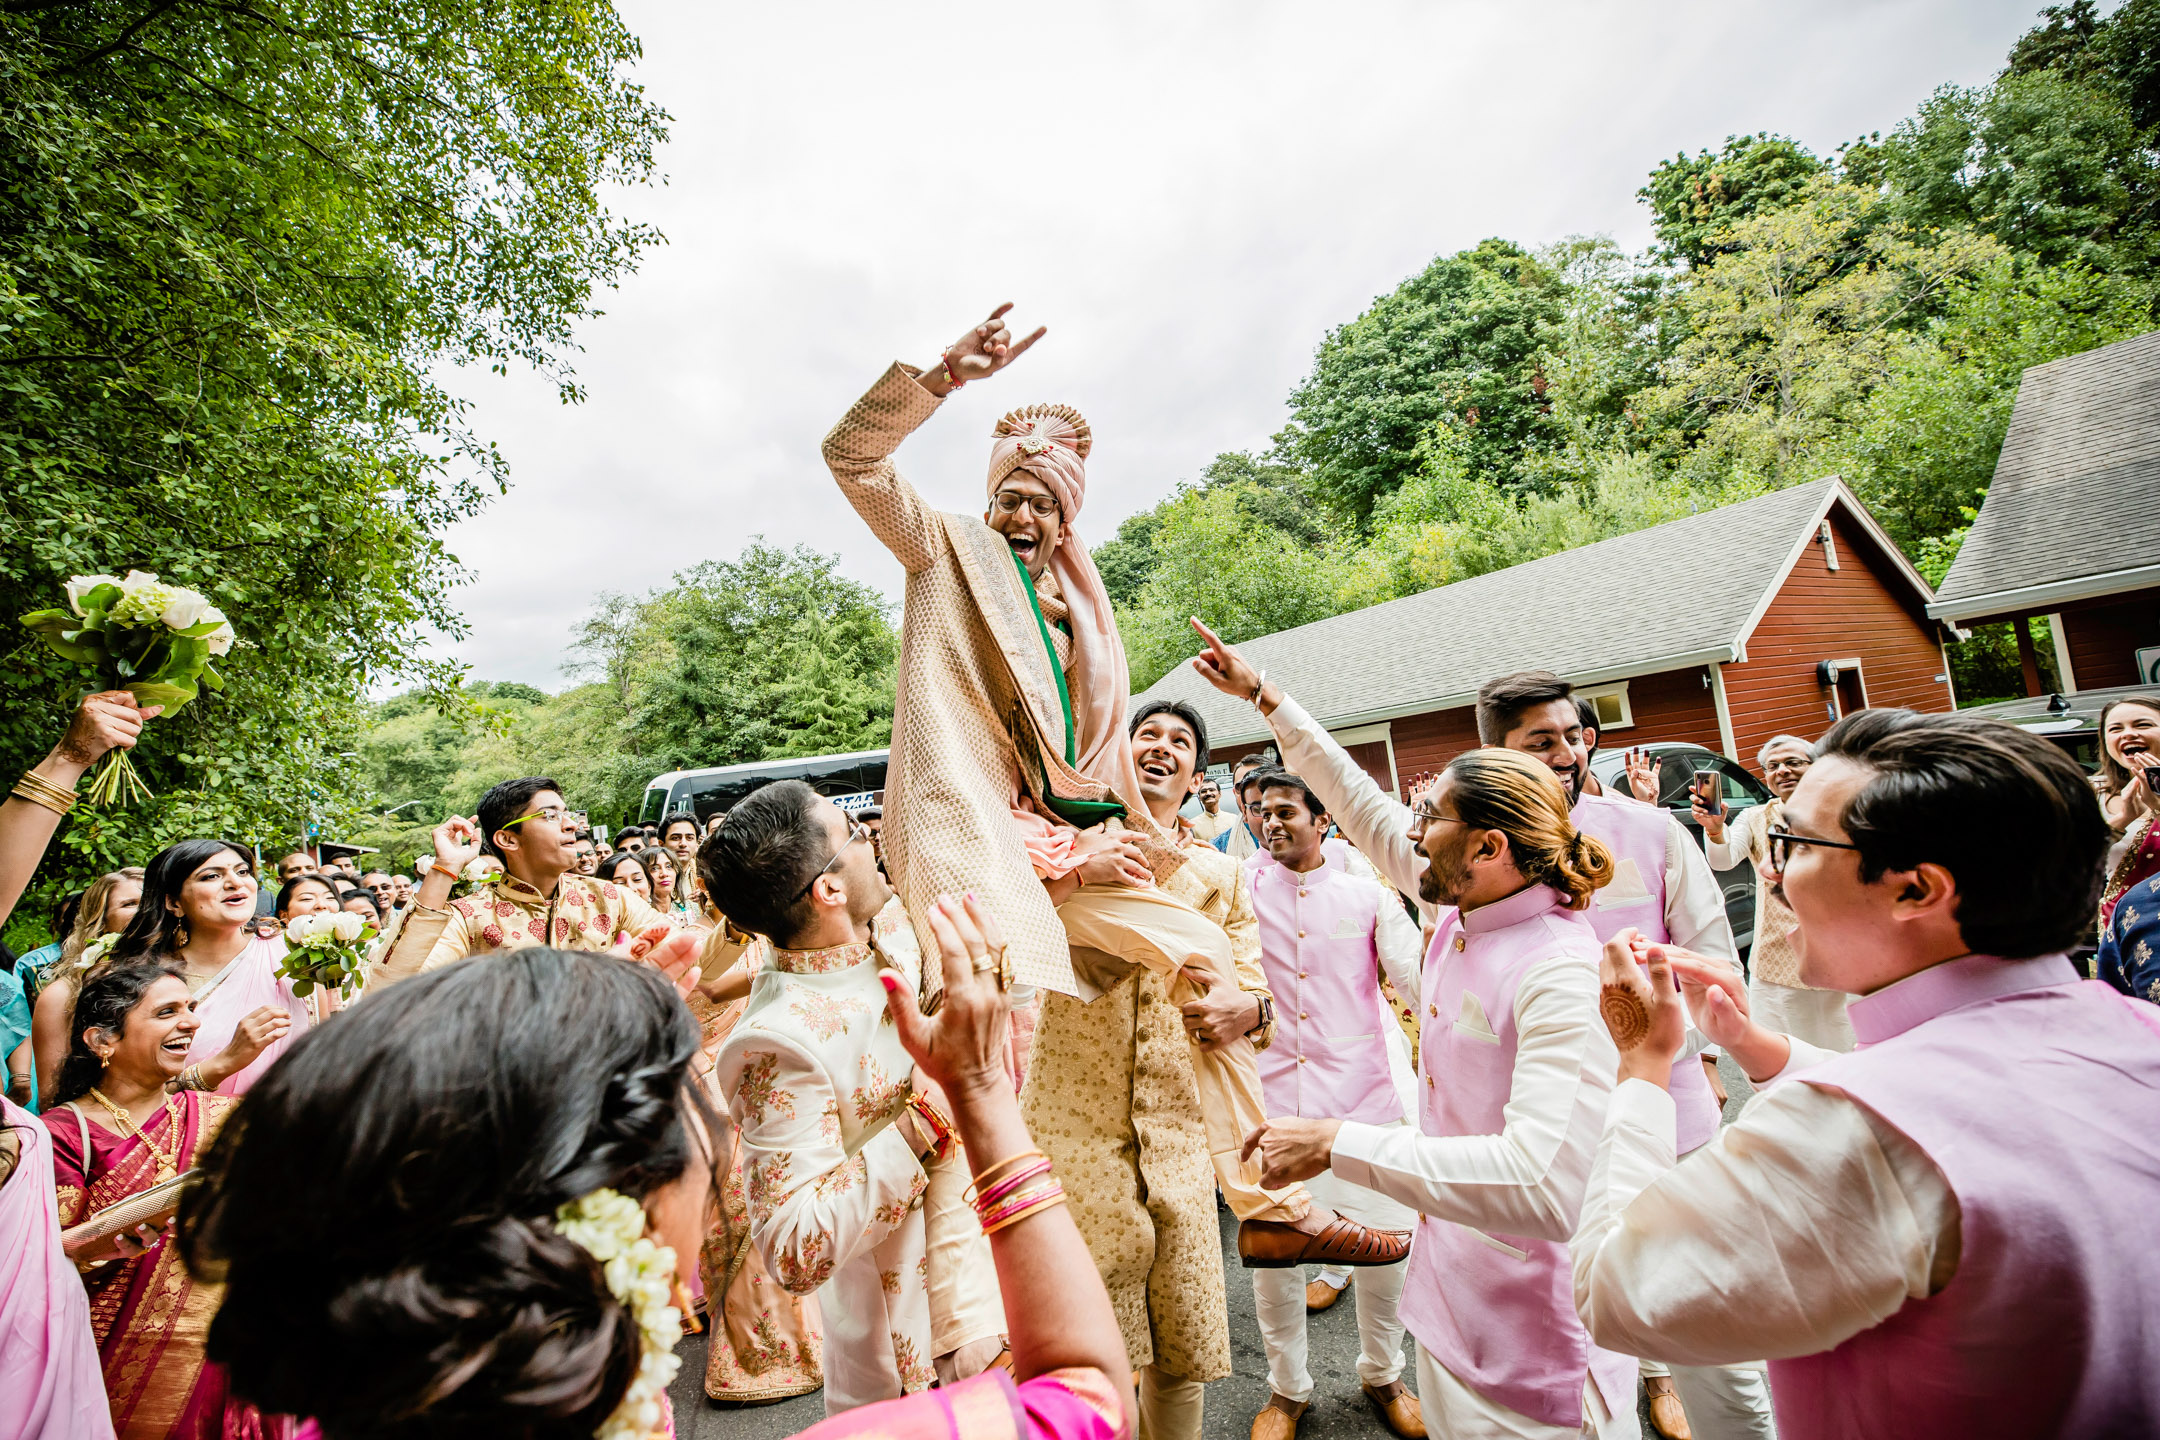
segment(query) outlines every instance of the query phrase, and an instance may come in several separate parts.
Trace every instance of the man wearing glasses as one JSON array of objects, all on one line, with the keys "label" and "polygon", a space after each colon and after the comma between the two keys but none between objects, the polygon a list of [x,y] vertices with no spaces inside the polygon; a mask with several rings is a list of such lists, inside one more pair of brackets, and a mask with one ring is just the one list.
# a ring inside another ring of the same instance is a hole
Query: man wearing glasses
[{"label": "man wearing glasses", "polygon": [[[2151,1364],[2160,1252],[2144,1242],[2160,1192],[2160,1029],[2150,1008],[2081,978],[2066,953],[2090,933],[2109,835],[2079,766],[2046,740],[1998,720],[1877,708],[1846,717],[1826,734],[1768,838],[1769,875],[1796,915],[1799,970],[1806,984],[1846,992],[1859,1049],[1835,1055],[1754,1023],[1734,967],[1625,936],[1605,946],[1604,984],[1634,991],[1650,1017],[1638,1044],[1623,1052],[1591,1190],[1572,1246],[1574,1301],[1597,1343],[1696,1365],[1767,1353],[1781,1436],[2092,1436],[2160,1434],[2160,1368]],[[1664,1088],[1689,1010],[1759,1086],[1758,1098],[1716,1140],[1674,1165],[1672,1103]]]},{"label": "man wearing glasses", "polygon": [[[907,912],[921,925],[939,894],[973,893],[997,915],[1019,983],[1092,999],[1102,988],[1074,972],[1074,946],[1164,977],[1179,1005],[1198,999],[1225,1009],[1243,1004],[1225,931],[1165,887],[1189,861],[1148,808],[1124,717],[1130,682],[1108,592],[1073,526],[1084,500],[1092,431],[1080,413],[1064,405],[1029,405],[996,422],[981,516],[938,513],[898,472],[891,455],[959,388],[998,373],[1042,338],[1042,329],[1016,341],[1004,320],[1008,304],[962,334],[929,368],[892,365],[826,436],[821,451],[844,496],[908,572],[882,851]],[[1314,1263],[1383,1264],[1401,1260],[1408,1243],[1341,1219],[1296,1188],[1264,1192],[1236,1142],[1266,1115],[1252,1046],[1235,1039],[1192,1054],[1218,1182],[1240,1222],[1240,1255],[1254,1267]]]},{"label": "man wearing glasses", "polygon": [[1810,745],[1796,736],[1775,736],[1759,750],[1758,761],[1774,797],[1769,803],[1744,810],[1729,826],[1723,801],[1713,815],[1697,795],[1692,796],[1692,815],[1704,831],[1706,859],[1719,872],[1750,859],[1757,869],[1756,938],[1750,957],[1750,1010],[1761,1023],[1826,1050],[1845,1052],[1854,1048],[1853,1032],[1845,1011],[1849,997],[1842,992],[1807,986],[1800,978],[1798,954],[1792,938],[1798,923],[1769,878],[1769,833],[1781,825],[1783,808],[1811,764]]},{"label": "man wearing glasses", "polygon": [[[483,795],[473,819],[452,816],[434,829],[435,856],[389,949],[373,968],[370,985],[389,983],[477,954],[536,945],[592,950],[620,949],[655,927],[668,928],[668,920],[628,890],[578,874],[577,816],[569,810],[553,779],[526,777],[499,783]],[[483,854],[499,862],[504,873],[456,901],[449,894],[468,864]],[[695,958],[697,935],[688,931],[665,952],[676,970]]]}]

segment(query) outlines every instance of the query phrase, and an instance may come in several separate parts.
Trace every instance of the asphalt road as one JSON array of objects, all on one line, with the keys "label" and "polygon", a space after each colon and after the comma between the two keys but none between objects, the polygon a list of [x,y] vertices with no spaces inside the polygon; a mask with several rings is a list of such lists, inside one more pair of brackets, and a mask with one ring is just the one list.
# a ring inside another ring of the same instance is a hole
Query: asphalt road
[{"label": "asphalt road", "polygon": [[[1360,1392],[1356,1368],[1359,1347],[1354,1304],[1349,1296],[1329,1310],[1308,1317],[1309,1365],[1317,1385],[1312,1405],[1299,1429],[1300,1440],[1392,1440]],[[1270,1395],[1249,1274],[1236,1264],[1234,1220],[1219,1207],[1226,1267],[1226,1287],[1234,1373],[1208,1387],[1202,1440],[1248,1440],[1251,1422]],[[678,1349],[684,1364],[671,1390],[679,1440],[781,1440],[823,1419],[822,1394],[756,1407],[714,1405],[703,1397],[705,1338],[688,1336]],[[1731,1097],[1725,1116],[1730,1121],[1752,1090],[1729,1059],[1719,1066]],[[1414,1358],[1404,1375],[1414,1389]],[[1645,1409],[1642,1433],[1652,1436]]]}]

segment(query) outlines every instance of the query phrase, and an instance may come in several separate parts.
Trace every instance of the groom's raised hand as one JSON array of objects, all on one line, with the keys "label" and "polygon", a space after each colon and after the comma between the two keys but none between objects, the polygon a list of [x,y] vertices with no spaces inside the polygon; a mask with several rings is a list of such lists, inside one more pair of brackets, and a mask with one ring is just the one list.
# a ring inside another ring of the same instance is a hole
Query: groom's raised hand
[{"label": "groom's raised hand", "polygon": [[1007,366],[1041,339],[1048,328],[1042,326],[1016,343],[1003,317],[1014,307],[1010,301],[998,306],[985,321],[971,328],[944,351],[938,361],[925,369],[919,379],[924,387],[940,397],[950,392],[956,382],[963,384],[986,378]]}]

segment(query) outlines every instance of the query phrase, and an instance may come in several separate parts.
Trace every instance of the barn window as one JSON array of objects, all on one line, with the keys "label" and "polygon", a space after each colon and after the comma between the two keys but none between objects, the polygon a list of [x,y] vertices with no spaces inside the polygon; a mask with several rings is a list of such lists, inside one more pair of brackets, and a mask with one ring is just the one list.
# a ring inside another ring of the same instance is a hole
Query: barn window
[{"label": "barn window", "polygon": [[1600,731],[1632,727],[1634,723],[1628,693],[1629,682],[1623,681],[1612,684],[1576,688],[1573,694],[1592,703],[1598,716]]}]

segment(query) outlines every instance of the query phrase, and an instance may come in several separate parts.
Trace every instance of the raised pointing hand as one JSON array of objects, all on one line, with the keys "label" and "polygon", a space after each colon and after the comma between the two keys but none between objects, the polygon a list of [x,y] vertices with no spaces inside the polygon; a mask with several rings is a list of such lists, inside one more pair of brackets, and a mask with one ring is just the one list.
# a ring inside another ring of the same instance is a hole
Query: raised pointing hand
[{"label": "raised pointing hand", "polygon": [[[944,359],[956,378],[964,383],[986,378],[1004,368],[1034,345],[1046,332],[1047,327],[1040,327],[1016,343],[1003,318],[1014,306],[1007,302],[994,309],[986,320],[965,332],[944,353]],[[935,375],[942,382],[934,366],[925,376]]]}]

